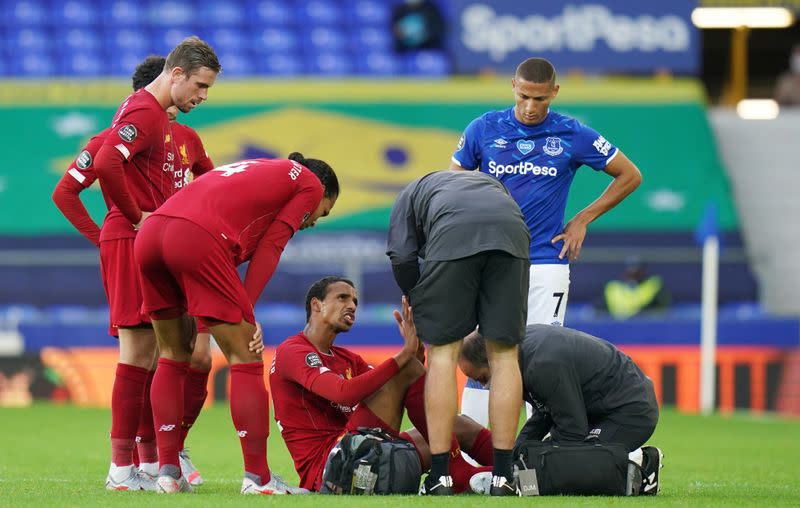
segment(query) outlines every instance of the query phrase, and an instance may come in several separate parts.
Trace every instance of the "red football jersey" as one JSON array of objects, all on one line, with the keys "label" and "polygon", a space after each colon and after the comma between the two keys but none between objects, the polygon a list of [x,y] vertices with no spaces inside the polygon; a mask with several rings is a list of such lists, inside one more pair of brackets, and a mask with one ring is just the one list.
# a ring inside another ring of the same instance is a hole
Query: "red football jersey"
[{"label": "red football jersey", "polygon": [[[97,178],[93,164],[98,151],[103,144],[111,128],[107,128],[102,131],[91,138],[72,163],[66,172],[84,188],[90,187]],[[111,208],[112,204],[108,196],[103,192],[103,196],[107,208]]]},{"label": "red football jersey", "polygon": [[[151,93],[142,88],[128,97],[118,110],[104,142],[104,146],[113,148],[122,153],[126,160],[125,175],[128,190],[141,210],[152,212],[162,204],[183,185],[183,177],[176,176],[176,153],[170,125],[166,112]],[[101,231],[101,241],[136,236],[131,222],[120,211],[115,204],[108,213]]]},{"label": "red football jersey", "polygon": [[300,478],[300,485],[305,488],[315,488],[314,484],[321,475],[328,453],[336,444],[344,432],[348,419],[357,406],[345,406],[334,403],[312,392],[311,387],[318,376],[330,371],[347,380],[366,372],[371,368],[359,355],[344,348],[332,346],[330,354],[321,354],[302,332],[287,339],[277,348],[270,371],[270,389],[272,393],[274,415]]},{"label": "red football jersey", "polygon": [[187,184],[190,180],[187,172],[191,172],[193,179],[213,169],[214,167],[213,163],[209,157],[198,134],[190,127],[176,122],[172,122],[171,126],[176,154],[177,165],[175,170],[176,174],[176,178],[183,178],[182,186]]},{"label": "red football jersey", "polygon": [[155,215],[183,218],[199,225],[229,248],[237,265],[250,259],[264,233],[274,221],[282,221],[296,232],[305,218],[316,210],[323,197],[323,188],[319,179],[308,169],[294,161],[279,159],[256,159],[242,161],[217,168],[194,181],[181,192],[172,197],[156,211]]}]

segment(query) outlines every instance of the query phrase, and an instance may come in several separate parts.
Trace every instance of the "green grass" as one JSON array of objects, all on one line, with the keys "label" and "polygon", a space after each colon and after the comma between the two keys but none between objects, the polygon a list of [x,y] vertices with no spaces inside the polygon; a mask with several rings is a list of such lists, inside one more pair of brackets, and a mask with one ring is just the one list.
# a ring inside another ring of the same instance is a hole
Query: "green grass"
[{"label": "green grass", "polygon": [[[445,499],[397,497],[372,498],[267,497],[242,497],[238,493],[242,475],[239,445],[226,406],[216,406],[202,413],[188,440],[192,457],[207,481],[194,495],[165,496],[149,493],[105,492],[103,484],[109,460],[109,440],[110,414],[108,410],[74,408],[70,406],[37,405],[26,409],[0,409],[0,506],[144,506],[200,506],[280,504],[305,507],[326,503],[332,508],[366,506],[374,507],[419,504],[423,506],[462,507],[483,506],[487,503],[562,506],[781,506],[799,506],[800,499],[800,422],[768,417],[752,417],[745,415],[700,417],[665,410],[652,442],[665,451],[665,467],[662,471],[662,491],[656,498],[578,498],[562,497],[491,500],[476,496],[463,496]],[[290,481],[297,482],[289,456],[273,423],[269,445],[270,465]]]}]

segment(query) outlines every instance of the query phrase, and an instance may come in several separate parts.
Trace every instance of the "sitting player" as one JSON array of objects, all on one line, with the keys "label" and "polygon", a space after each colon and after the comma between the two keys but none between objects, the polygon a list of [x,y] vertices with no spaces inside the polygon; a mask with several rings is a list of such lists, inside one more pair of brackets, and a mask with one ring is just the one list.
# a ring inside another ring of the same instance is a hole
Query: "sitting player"
[{"label": "sitting player", "polygon": [[[393,311],[404,341],[402,350],[373,369],[357,354],[345,348],[334,345],[337,334],[349,331],[354,325],[358,300],[352,281],[337,277],[326,277],[313,284],[306,297],[307,324],[302,332],[285,340],[277,349],[270,372],[270,379],[275,415],[283,438],[294,461],[302,487],[315,491],[321,491],[323,470],[330,451],[336,446],[344,432],[363,427],[380,428],[394,437],[400,437],[415,444],[424,471],[430,463],[423,395],[425,369],[421,361],[424,350],[420,349],[410,307],[404,297],[402,312]],[[491,468],[481,468],[469,465],[460,455],[460,446],[481,464],[491,464],[493,451],[490,432],[467,417],[460,417],[456,423],[450,457],[450,468],[454,484],[446,487],[452,492],[466,491],[471,483],[488,483],[491,479]],[[404,406],[416,428],[399,434]]]}]

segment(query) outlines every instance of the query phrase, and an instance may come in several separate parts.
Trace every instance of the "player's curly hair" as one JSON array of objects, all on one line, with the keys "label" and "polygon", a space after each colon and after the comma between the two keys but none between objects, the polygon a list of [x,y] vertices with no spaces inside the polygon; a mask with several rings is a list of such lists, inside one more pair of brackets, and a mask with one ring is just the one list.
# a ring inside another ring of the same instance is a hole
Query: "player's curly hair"
[{"label": "player's curly hair", "polygon": [[489,366],[486,348],[486,340],[476,331],[469,334],[464,340],[460,352],[460,356],[464,359],[468,361],[473,365],[480,368]]},{"label": "player's curly hair", "polygon": [[354,283],[350,280],[342,277],[334,276],[327,276],[313,283],[308,290],[305,301],[306,317],[306,322],[309,321],[311,313],[311,300],[315,298],[321,301],[326,297],[330,286],[331,285],[338,282],[343,282],[355,288]]},{"label": "player's curly hair", "polygon": [[162,72],[165,64],[165,58],[162,56],[154,55],[150,55],[143,60],[140,64],[138,64],[132,76],[132,85],[134,92],[146,86],[156,79]]},{"label": "player's curly hair", "polygon": [[287,159],[297,162],[312,171],[320,180],[324,188],[324,196],[327,198],[333,198],[338,197],[340,190],[338,179],[334,171],[329,164],[322,160],[310,158],[305,158],[301,152],[292,152]]}]

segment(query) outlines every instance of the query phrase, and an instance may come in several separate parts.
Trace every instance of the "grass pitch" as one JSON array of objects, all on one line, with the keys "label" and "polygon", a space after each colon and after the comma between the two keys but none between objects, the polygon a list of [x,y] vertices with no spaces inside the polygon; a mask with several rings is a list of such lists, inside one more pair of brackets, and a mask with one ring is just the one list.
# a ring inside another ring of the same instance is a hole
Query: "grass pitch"
[{"label": "grass pitch", "polygon": [[[154,493],[106,492],[103,487],[110,456],[108,435],[110,411],[43,404],[23,409],[0,409],[0,506],[148,506],[294,505],[299,507],[326,505],[331,508],[364,506],[375,507],[407,505],[454,507],[485,506],[489,504],[511,505],[584,506],[700,506],[704,507],[779,506],[800,506],[800,422],[765,416],[736,415],[731,417],[683,415],[671,410],[663,411],[659,426],[651,442],[665,450],[665,466],[662,472],[662,492],[656,497],[622,498],[600,498],[551,497],[510,499],[490,499],[473,495],[443,499],[407,497],[363,497],[277,496],[244,497],[237,493],[243,476],[239,444],[226,406],[219,405],[203,411],[188,439],[193,461],[200,469],[206,481],[193,495],[161,496]],[[273,421],[269,446],[270,466],[292,482],[298,481],[288,454]]]}]

